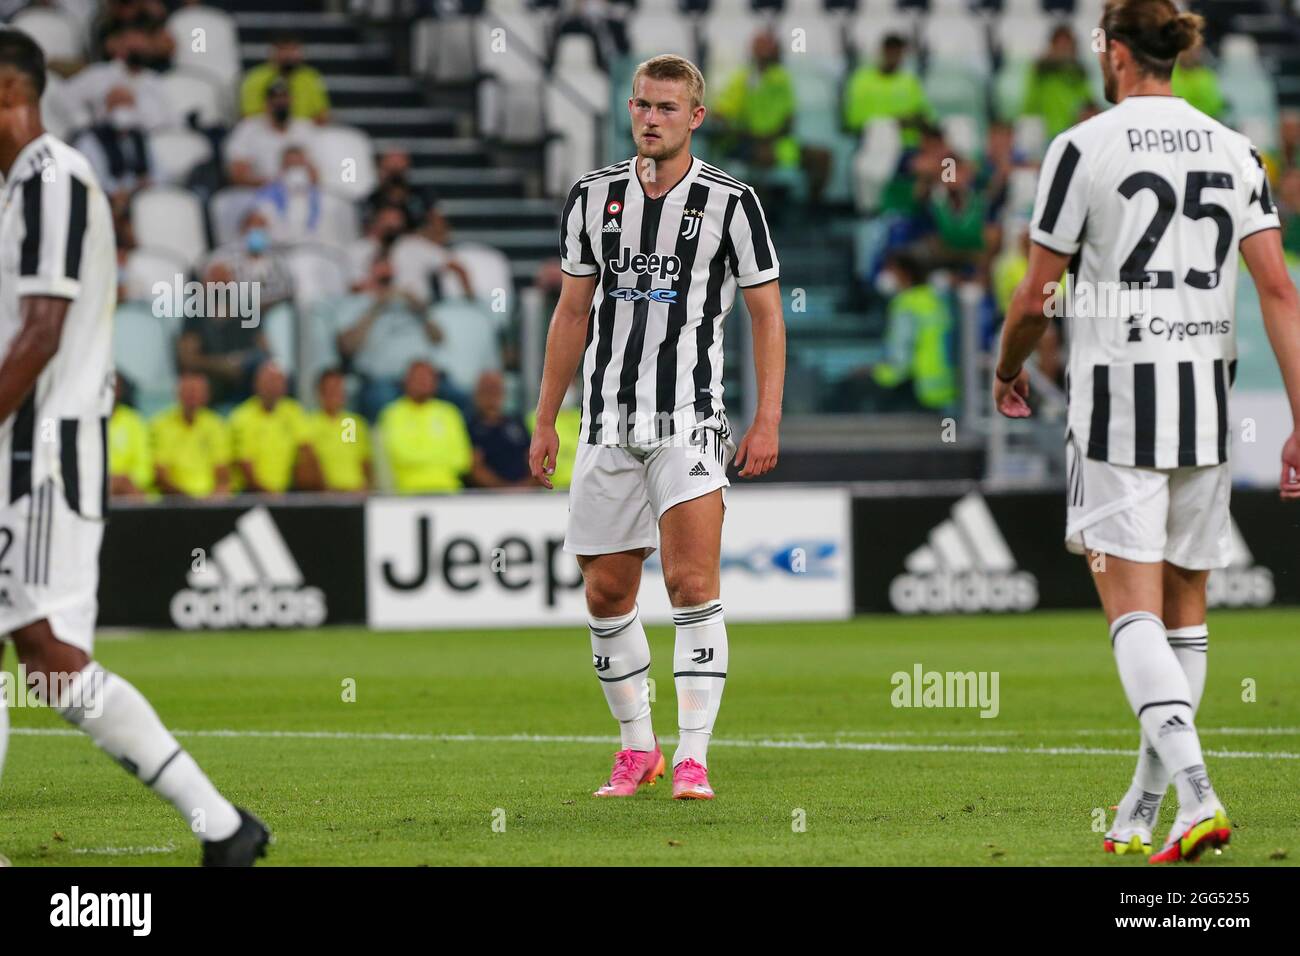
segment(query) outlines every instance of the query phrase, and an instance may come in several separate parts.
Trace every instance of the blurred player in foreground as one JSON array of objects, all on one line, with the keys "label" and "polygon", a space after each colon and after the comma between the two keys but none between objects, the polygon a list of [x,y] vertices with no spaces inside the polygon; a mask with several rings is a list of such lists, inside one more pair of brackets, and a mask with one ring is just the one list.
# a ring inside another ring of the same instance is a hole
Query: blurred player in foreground
[{"label": "blurred player in foreground", "polygon": [[[247,866],[264,853],[270,834],[256,818],[227,801],[172,736],[136,687],[92,661],[101,540],[108,492],[106,425],[113,401],[112,320],[116,296],[116,254],[110,205],[84,156],[44,131],[39,104],[47,73],[41,49],[25,33],[10,29],[0,31],[0,171],[5,179],[0,201],[0,494],[0,640],[11,636],[29,683],[63,717],[182,814],[202,844],[204,866]],[[0,692],[0,765],[9,732],[4,695]]]}]

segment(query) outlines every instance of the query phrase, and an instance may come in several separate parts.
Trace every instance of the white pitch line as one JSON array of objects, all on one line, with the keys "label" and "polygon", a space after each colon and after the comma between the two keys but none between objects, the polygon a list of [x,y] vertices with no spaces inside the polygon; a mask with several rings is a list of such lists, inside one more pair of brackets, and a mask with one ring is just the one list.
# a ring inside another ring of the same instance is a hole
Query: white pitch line
[{"label": "white pitch line", "polygon": [[72,853],[80,855],[104,855],[108,856],[166,854],[176,852],[176,847],[170,844],[165,846],[125,847],[79,848],[73,848]]},{"label": "white pitch line", "polygon": [[[861,751],[913,753],[965,753],[1054,755],[1133,756],[1133,749],[1074,747],[1018,747],[994,745],[910,744],[879,741],[862,741],[754,738],[748,739],[724,739],[711,740],[715,746],[767,749]],[[617,738],[599,735],[544,735],[522,734],[492,735],[470,734],[429,734],[304,731],[213,730],[196,731],[172,731],[178,737],[254,739],[304,739],[465,743],[591,744],[612,745],[618,743]],[[1220,750],[1205,750],[1206,756],[1235,759],[1300,760],[1300,753]],[[34,736],[82,736],[79,731],[68,729],[14,728],[12,734]],[[659,738],[662,743],[676,744],[676,737],[667,736]]]}]

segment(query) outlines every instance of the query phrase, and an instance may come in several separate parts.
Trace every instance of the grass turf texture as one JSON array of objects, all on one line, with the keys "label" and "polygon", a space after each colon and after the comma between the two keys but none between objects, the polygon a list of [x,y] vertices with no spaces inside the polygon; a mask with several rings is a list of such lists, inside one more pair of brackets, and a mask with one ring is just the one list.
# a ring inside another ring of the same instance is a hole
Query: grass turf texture
[{"label": "grass turf texture", "polygon": [[[1100,614],[1092,612],[958,618],[869,617],[835,624],[731,624],[731,672],[710,758],[716,802],[671,801],[669,778],[627,800],[594,800],[589,794],[607,775],[617,733],[589,667],[588,638],[582,629],[388,634],[336,629],[319,632],[133,636],[100,640],[99,659],[137,685],[177,731],[210,731],[420,735],[413,739],[306,736],[183,735],[180,739],[228,796],[262,816],[277,833],[269,864],[317,865],[510,864],[793,864],[1144,865],[1102,854],[1093,809],[1116,803],[1129,782],[1138,732],[1120,689]],[[17,865],[190,865],[199,851],[177,815],[46,709],[12,708],[13,735],[0,796],[0,849]],[[1300,673],[1293,650],[1300,610],[1212,614],[1209,683],[1198,721],[1207,750],[1296,754],[1300,746]],[[1292,802],[1300,784],[1300,759],[1209,757],[1210,770],[1237,829],[1227,852],[1195,865],[1293,864],[1300,857],[1300,832]],[[904,709],[891,706],[891,675],[919,663],[927,670],[1000,672],[1000,714],[983,720],[976,709]],[[657,727],[662,736],[675,735],[671,627],[652,627]],[[815,746],[818,742],[938,748],[1002,747],[1011,752],[865,750]],[[517,734],[608,738],[588,741],[447,740],[442,735],[508,736]],[[1122,754],[1018,752],[1039,747],[1123,750]],[[1173,792],[1162,809],[1159,841],[1173,819]],[[1222,733],[1222,728],[1292,728],[1282,733]],[[1256,679],[1258,702],[1242,701],[1244,679]],[[803,743],[800,747],[752,746],[760,740]],[[342,700],[348,678],[355,680],[356,702]],[[802,809],[806,832],[791,826]]]}]

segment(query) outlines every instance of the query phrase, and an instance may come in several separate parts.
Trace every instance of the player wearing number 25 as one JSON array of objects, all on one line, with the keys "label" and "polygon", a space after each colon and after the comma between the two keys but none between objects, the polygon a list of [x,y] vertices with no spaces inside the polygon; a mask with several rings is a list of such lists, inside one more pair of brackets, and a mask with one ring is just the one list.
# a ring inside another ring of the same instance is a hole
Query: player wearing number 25
[{"label": "player wearing number 25", "polygon": [[[1171,781],[1178,792],[1179,813],[1154,863],[1189,859],[1227,842],[1232,830],[1207,772],[1194,720],[1207,676],[1206,584],[1211,570],[1228,566],[1231,543],[1229,446],[1232,429],[1228,397],[1237,369],[1235,299],[1239,254],[1253,276],[1265,325],[1282,370],[1293,421],[1300,421],[1300,307],[1283,258],[1278,216],[1260,157],[1247,139],[1172,95],[1169,77],[1180,54],[1199,45],[1202,19],[1167,0],[1109,0],[1100,23],[1106,42],[1100,56],[1110,110],[1061,133],[1047,151],[1035,206],[1028,273],[1009,307],[993,393],[999,411],[1012,419],[1030,414],[1025,364],[1046,325],[1044,314],[1057,279],[1067,270],[1071,340],[1068,380],[1066,545],[1086,555],[1107,619],[1121,684],[1142,729],[1136,771],[1103,845],[1108,852],[1149,852],[1163,797]],[[1300,433],[1294,427],[1280,454],[1282,497],[1300,499]]]}]

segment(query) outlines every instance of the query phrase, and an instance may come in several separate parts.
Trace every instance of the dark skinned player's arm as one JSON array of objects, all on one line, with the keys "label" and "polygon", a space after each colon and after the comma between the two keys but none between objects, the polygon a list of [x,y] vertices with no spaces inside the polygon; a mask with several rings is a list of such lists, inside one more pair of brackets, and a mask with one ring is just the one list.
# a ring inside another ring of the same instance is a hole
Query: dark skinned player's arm
[{"label": "dark skinned player's arm", "polygon": [[41,373],[58,350],[65,317],[72,300],[51,296],[25,296],[21,301],[22,326],[0,363],[0,421],[8,419],[23,403],[34,387]]}]

